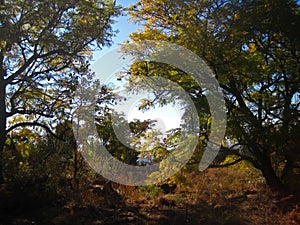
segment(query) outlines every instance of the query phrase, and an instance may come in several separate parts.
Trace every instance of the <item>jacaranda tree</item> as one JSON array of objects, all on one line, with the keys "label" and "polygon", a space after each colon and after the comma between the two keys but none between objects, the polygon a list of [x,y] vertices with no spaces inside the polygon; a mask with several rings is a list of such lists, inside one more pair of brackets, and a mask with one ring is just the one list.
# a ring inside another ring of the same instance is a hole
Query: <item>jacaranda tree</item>
[{"label": "jacaranda tree", "polygon": [[[241,0],[194,0],[184,1],[162,0],[155,1],[141,0],[129,8],[132,20],[142,25],[143,29],[130,35],[133,41],[152,39],[174,42],[191,50],[205,60],[214,72],[225,95],[228,119],[227,135],[239,145],[244,147],[243,151],[235,151],[229,148],[225,149],[228,153],[237,155],[239,160],[246,160],[251,162],[253,166],[260,170],[271,188],[278,190],[294,191],[300,189],[299,114],[299,97],[300,90],[299,59],[299,6],[298,1],[288,0],[261,0],[255,1]],[[148,76],[161,76],[179,83],[190,95],[196,106],[202,101],[205,90],[198,87],[182,73],[164,65],[151,63],[145,64],[140,63],[140,66],[132,66],[129,79],[134,80],[141,74]],[[131,82],[133,86],[138,87],[139,82]],[[151,103],[162,104],[159,99]]]},{"label": "jacaranda tree", "polygon": [[[114,34],[112,28],[113,18],[120,13],[120,9],[114,1],[106,0],[51,0],[47,1],[37,0],[28,1],[24,0],[5,0],[0,2],[0,116],[0,153],[2,153],[11,132],[25,126],[38,127],[54,134],[50,129],[62,119],[69,119],[70,100],[80,77],[88,73],[88,60],[93,50],[111,44],[111,38]],[[0,183],[3,182],[2,167],[0,163]],[[18,116],[18,120],[13,119]]]}]

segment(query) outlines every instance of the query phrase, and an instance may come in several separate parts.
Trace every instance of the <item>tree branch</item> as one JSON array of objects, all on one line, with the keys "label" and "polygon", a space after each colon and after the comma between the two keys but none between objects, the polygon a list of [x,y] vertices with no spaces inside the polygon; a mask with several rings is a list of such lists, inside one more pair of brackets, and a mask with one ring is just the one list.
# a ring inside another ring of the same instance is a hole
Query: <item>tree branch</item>
[{"label": "tree branch", "polygon": [[222,168],[232,166],[244,160],[243,158],[240,158],[238,159],[233,162],[225,164],[221,164],[217,165],[212,164],[208,167],[211,168]]},{"label": "tree branch", "polygon": [[16,124],[12,126],[6,130],[6,134],[19,127],[33,126],[37,126],[42,128],[46,130],[49,133],[56,138],[61,139],[59,140],[63,140],[62,138],[58,136],[53,132],[52,131],[47,125],[39,123],[40,122],[23,122]]},{"label": "tree branch", "polygon": [[41,111],[31,110],[20,109],[14,108],[15,109],[8,113],[7,112],[7,117],[10,117],[16,114],[26,115],[30,115],[33,114],[42,116],[48,118],[53,118],[53,115],[50,113],[45,113]]}]

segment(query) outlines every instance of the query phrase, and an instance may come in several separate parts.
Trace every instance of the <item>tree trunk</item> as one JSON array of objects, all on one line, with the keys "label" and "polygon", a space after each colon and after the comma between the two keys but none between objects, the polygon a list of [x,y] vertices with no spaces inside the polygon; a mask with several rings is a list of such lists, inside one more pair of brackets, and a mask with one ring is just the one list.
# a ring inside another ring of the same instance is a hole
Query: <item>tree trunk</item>
[{"label": "tree trunk", "polygon": [[264,157],[262,161],[262,165],[260,169],[267,183],[272,191],[280,193],[284,193],[286,191],[283,184],[280,179],[276,174],[272,166],[270,158],[266,157]]},{"label": "tree trunk", "polygon": [[0,73],[0,184],[4,183],[3,172],[3,151],[6,139],[6,112],[5,93],[4,74],[2,73]]},{"label": "tree trunk", "polygon": [[79,188],[79,184],[78,171],[79,169],[78,166],[79,168],[78,163],[78,157],[77,153],[78,154],[76,150],[74,150],[74,166],[73,177],[76,190],[77,189]]},{"label": "tree trunk", "polygon": [[[283,181],[286,188],[290,193],[300,192],[300,162],[296,160],[295,161],[288,159],[287,158],[287,162],[283,171],[282,176],[282,181]],[[296,154],[294,158],[297,159],[297,155]]]}]

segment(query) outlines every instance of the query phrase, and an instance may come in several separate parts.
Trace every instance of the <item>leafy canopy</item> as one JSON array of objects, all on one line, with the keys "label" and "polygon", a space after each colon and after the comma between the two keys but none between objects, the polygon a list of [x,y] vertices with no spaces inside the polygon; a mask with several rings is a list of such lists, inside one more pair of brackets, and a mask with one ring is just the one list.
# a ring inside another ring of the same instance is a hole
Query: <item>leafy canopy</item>
[{"label": "leafy canopy", "polygon": [[[300,189],[300,184],[291,180],[299,180],[300,175],[295,168],[299,168],[300,160],[298,149],[299,141],[295,136],[299,128],[299,95],[300,91],[299,62],[299,6],[296,1],[288,0],[268,1],[270,0],[248,1],[229,0],[205,1],[194,0],[188,1],[159,1],[141,0],[128,9],[133,21],[142,25],[143,29],[131,34],[131,40],[136,41],[148,39],[161,40],[174,42],[191,50],[205,60],[215,73],[221,87],[224,91],[228,117],[228,126],[227,133],[235,143],[245,147],[242,152],[223,147],[225,152],[237,155],[237,161],[244,160],[249,161],[262,172],[269,184],[275,189],[284,185],[290,190]],[[133,65],[129,74],[131,80],[138,79],[132,75],[161,76],[179,82],[190,95],[196,105],[203,101],[203,95],[196,95],[195,93],[205,94],[181,73],[175,73],[169,68],[163,65],[151,65],[151,70],[143,65]],[[141,84],[137,82],[131,82],[130,84],[137,89]]]},{"label": "leafy canopy", "polygon": [[[88,61],[93,50],[98,49],[111,44],[111,38],[114,34],[111,26],[113,19],[120,13],[120,9],[113,1],[105,0],[72,0],[68,1],[58,0],[42,1],[38,0],[28,1],[21,0],[15,1],[6,0],[1,3],[0,8],[1,12],[0,17],[0,111],[1,115],[0,124],[1,141],[0,148],[2,150],[6,134],[19,127],[30,125],[43,127],[49,131],[53,122],[57,123],[62,119],[70,119],[70,100],[81,77],[88,74]],[[6,123],[17,115],[21,115],[25,120],[19,123]]]}]

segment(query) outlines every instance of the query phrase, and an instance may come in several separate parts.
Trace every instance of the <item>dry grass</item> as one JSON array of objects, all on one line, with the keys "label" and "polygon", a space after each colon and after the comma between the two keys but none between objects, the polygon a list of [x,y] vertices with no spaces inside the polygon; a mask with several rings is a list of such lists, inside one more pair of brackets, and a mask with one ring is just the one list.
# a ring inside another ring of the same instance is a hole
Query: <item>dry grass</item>
[{"label": "dry grass", "polygon": [[209,169],[202,173],[196,172],[185,175],[192,186],[178,186],[174,193],[164,194],[158,187],[148,187],[142,188],[125,186],[112,183],[105,183],[103,187],[97,183],[96,187],[93,183],[82,183],[78,189],[68,193],[68,198],[63,201],[61,205],[51,205],[31,211],[18,213],[14,212],[8,218],[8,214],[2,216],[5,225],[10,224],[20,225],[27,224],[52,224],[56,225],[71,224],[75,225],[80,224],[117,224],[146,225],[164,224],[181,225],[187,224],[212,225],[291,225],[300,224],[300,205],[294,196],[288,196],[284,198],[280,198],[271,192],[265,183],[259,172],[253,169],[221,168],[223,169]]},{"label": "dry grass", "polygon": [[[177,188],[176,193],[170,194],[166,194],[160,193],[156,196],[151,198],[148,194],[136,191],[133,195],[127,195],[126,199],[130,202],[132,206],[138,207],[141,211],[146,211],[148,220],[146,224],[159,224],[163,221],[168,221],[171,225],[173,215],[172,212],[176,212],[175,218],[180,217],[184,222],[180,220],[182,224],[228,224],[232,225],[237,224],[283,225],[300,224],[300,204],[294,200],[292,196],[280,199],[277,195],[273,194],[268,187],[259,172],[251,168],[246,169],[228,168],[209,169],[202,173],[196,172],[187,176],[193,185],[190,187],[185,187]],[[133,197],[136,201],[130,201]]]}]

